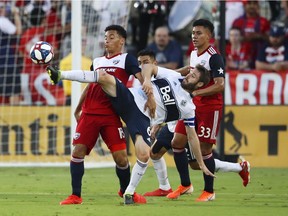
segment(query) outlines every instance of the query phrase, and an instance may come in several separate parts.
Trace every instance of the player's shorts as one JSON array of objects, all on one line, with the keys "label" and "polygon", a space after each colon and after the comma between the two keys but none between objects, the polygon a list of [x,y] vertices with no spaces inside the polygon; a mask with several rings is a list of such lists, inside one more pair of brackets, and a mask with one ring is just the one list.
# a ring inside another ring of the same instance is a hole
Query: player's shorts
[{"label": "player's shorts", "polygon": [[75,133],[73,139],[73,145],[82,144],[87,146],[87,156],[95,145],[100,133],[103,140],[111,152],[113,152],[126,149],[126,142],[125,135],[120,118],[116,115],[98,115],[92,114],[82,113],[78,122]]},{"label": "player's shorts", "polygon": [[172,148],[171,143],[174,134],[169,130],[167,124],[163,126],[158,133],[156,137],[156,139],[162,143],[164,148],[167,150],[170,150]]},{"label": "player's shorts", "polygon": [[[173,138],[174,134],[168,129],[168,125],[167,124],[161,128],[156,137],[159,142],[160,140],[163,145],[164,143],[163,147],[167,150],[168,150],[172,149],[171,142]],[[185,150],[187,155],[188,161],[196,161],[196,159],[193,153],[190,149],[188,143],[187,143],[185,147]]]},{"label": "player's shorts", "polygon": [[[206,112],[202,112],[198,110],[196,112],[196,128],[198,136],[200,142],[204,142],[214,144],[216,144],[216,137],[218,133],[220,127],[220,123],[222,116],[222,111],[221,109],[219,110],[213,110],[209,112],[205,111]],[[185,126],[183,120],[179,120],[176,126],[175,131],[175,132],[186,135],[186,131]]]},{"label": "player's shorts", "polygon": [[137,105],[134,100],[134,97],[128,88],[122,84],[119,80],[115,78],[116,82],[116,88],[117,96],[115,97],[110,97],[111,102],[115,110],[125,123],[127,127],[129,133],[135,145],[136,137],[136,135],[141,135],[146,143],[150,146],[151,146],[150,130],[150,119],[140,111]]}]

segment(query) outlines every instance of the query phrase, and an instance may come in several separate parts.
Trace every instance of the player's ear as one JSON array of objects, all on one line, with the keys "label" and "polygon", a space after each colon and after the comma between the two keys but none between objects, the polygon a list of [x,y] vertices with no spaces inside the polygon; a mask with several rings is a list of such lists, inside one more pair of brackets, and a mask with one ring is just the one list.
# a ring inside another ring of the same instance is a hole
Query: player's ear
[{"label": "player's ear", "polygon": [[198,82],[196,85],[197,88],[203,87],[204,86],[204,82]]}]

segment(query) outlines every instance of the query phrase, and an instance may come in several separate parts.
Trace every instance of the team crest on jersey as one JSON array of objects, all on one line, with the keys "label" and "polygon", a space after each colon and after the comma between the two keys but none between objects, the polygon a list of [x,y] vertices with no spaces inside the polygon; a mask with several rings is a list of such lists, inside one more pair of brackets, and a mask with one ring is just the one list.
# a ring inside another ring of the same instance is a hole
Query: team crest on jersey
[{"label": "team crest on jersey", "polygon": [[79,133],[75,133],[73,137],[74,140],[77,140],[79,138],[81,134]]},{"label": "team crest on jersey", "polygon": [[186,100],[182,100],[180,104],[182,105],[180,106],[186,106],[187,102]]},{"label": "team crest on jersey", "polygon": [[119,63],[120,62],[119,58],[118,60],[113,60],[113,64],[115,65]]},{"label": "team crest on jersey", "polygon": [[206,60],[201,60],[201,61],[200,65],[204,66],[206,64]]}]

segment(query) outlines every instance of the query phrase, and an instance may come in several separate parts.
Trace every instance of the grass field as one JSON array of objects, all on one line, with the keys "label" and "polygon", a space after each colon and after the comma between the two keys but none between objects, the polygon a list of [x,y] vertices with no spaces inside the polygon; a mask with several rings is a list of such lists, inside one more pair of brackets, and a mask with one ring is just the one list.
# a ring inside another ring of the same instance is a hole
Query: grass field
[{"label": "grass field", "polygon": [[[198,171],[191,171],[190,174],[195,189],[193,195],[183,195],[177,200],[169,200],[165,197],[151,198],[147,198],[148,204],[144,205],[128,206],[124,206],[121,198],[117,196],[118,186],[118,181],[114,172],[114,168],[92,169],[86,169],[83,184],[83,189],[82,196],[84,200],[83,205],[63,206],[59,206],[59,201],[69,195],[71,190],[69,168],[0,168],[0,215],[3,216],[71,216],[77,215],[82,216],[103,215],[134,215],[138,216],[147,215],[153,216],[159,215],[163,216],[170,215],[193,215],[197,216],[206,215],[237,216],[256,215],[261,216],[266,215],[281,216],[287,215],[288,207],[288,169],[279,169],[257,168],[252,169],[251,176],[251,182],[245,189],[242,185],[240,177],[234,173],[218,173],[215,182],[216,201],[205,203],[197,203],[194,201],[200,193],[203,186],[202,174]],[[149,167],[136,192],[142,193],[157,188],[158,184],[156,178],[153,168]],[[169,168],[168,171],[171,185],[175,189],[179,183],[179,179],[175,168]]]}]

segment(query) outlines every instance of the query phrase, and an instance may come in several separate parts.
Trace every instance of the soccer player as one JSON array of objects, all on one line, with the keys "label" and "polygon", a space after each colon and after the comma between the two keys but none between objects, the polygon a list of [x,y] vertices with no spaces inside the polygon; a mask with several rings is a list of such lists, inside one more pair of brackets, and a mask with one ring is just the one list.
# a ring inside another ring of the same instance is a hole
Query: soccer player
[{"label": "soccer player", "polygon": [[[127,126],[128,130],[135,145],[135,149],[137,161],[132,170],[130,182],[124,194],[124,204],[135,204],[135,197],[134,192],[146,170],[149,161],[150,139],[150,125],[158,124],[179,119],[183,119],[187,133],[188,142],[194,153],[200,167],[207,176],[216,177],[207,168],[204,163],[201,155],[199,143],[194,124],[195,116],[195,106],[191,99],[191,92],[198,88],[207,84],[210,80],[208,71],[202,65],[197,65],[192,69],[188,75],[183,78],[180,74],[174,71],[151,64],[142,66],[142,75],[144,79],[142,86],[127,89],[120,81],[103,70],[95,70],[92,74],[85,70],[80,73],[77,71],[63,71],[61,72],[50,66],[47,67],[47,71],[50,77],[52,83],[56,83],[61,79],[73,80],[83,82],[96,82],[101,85],[103,90],[110,96],[110,99],[118,115],[123,119]],[[157,80],[151,81],[152,74]]]},{"label": "soccer player", "polygon": [[[116,173],[120,183],[120,189],[118,193],[121,198],[129,183],[130,177],[130,168],[126,150],[126,142],[124,133],[120,119],[114,110],[109,99],[102,89],[100,85],[96,83],[90,83],[85,88],[81,96],[77,107],[74,114],[77,121],[77,125],[75,134],[73,138],[73,148],[70,165],[70,171],[72,183],[72,194],[59,203],[62,205],[71,204],[82,204],[82,199],[81,195],[82,181],[84,173],[84,161],[85,155],[88,155],[93,148],[100,134],[110,151],[116,164]],[[130,75],[134,75],[141,82],[143,82],[140,69],[136,58],[126,53],[121,52],[127,36],[126,31],[122,26],[116,25],[111,25],[105,28],[105,45],[106,55],[94,59],[89,73],[93,75],[92,71],[100,69],[116,77],[125,85]],[[134,193],[135,203],[142,199],[139,195]],[[82,75],[82,72],[77,71]]]},{"label": "soccer player", "polygon": [[[169,122],[161,128],[155,139],[156,134],[161,126],[156,124],[151,130],[151,138],[155,140],[155,141],[151,147],[150,153],[150,157],[153,163],[154,168],[156,173],[159,184],[159,188],[153,191],[144,193],[144,196],[166,196],[173,191],[169,182],[168,177],[165,159],[162,157],[166,152],[172,148],[171,143],[173,135],[177,121]],[[233,163],[222,161],[218,159],[214,159],[215,161],[215,171],[230,172],[234,172],[239,173],[243,181],[243,185],[246,186],[249,180],[247,175],[245,175],[245,171],[241,165],[241,163]],[[157,65],[158,63],[155,58],[155,52],[147,50],[143,50],[138,53],[138,62],[141,67],[145,64],[153,64]],[[192,169],[199,170],[199,166],[195,166],[195,158],[188,145],[187,144],[185,148],[188,157],[188,161]],[[185,191],[185,195],[193,192],[193,186],[189,190]]]},{"label": "soccer player", "polygon": [[[215,172],[215,163],[212,151],[213,145],[216,144],[216,136],[218,132],[220,123],[222,116],[223,103],[222,92],[224,91],[225,77],[224,71],[225,67],[221,56],[218,52],[209,42],[214,33],[214,25],[208,20],[204,19],[200,19],[193,22],[192,33],[192,39],[195,49],[191,52],[190,59],[190,68],[193,68],[199,64],[203,65],[210,73],[211,78],[209,84],[192,92],[193,100],[197,108],[196,111],[196,128],[200,143],[201,150],[204,162],[207,168],[213,173]],[[185,147],[187,142],[187,138],[183,121],[179,120],[177,124],[172,142],[172,146],[174,154],[174,160],[181,179],[181,185],[174,191],[167,195],[168,198],[173,199],[177,198],[188,191],[193,187],[189,178],[188,161],[186,154]],[[195,201],[203,202],[213,200],[215,199],[214,184],[214,178],[204,173],[203,174],[205,184],[203,192]],[[241,165],[244,171],[245,179],[248,179],[244,186],[248,185],[250,174],[249,176],[250,164],[245,160]],[[183,75],[187,74],[189,66],[186,66],[178,71]]]}]

